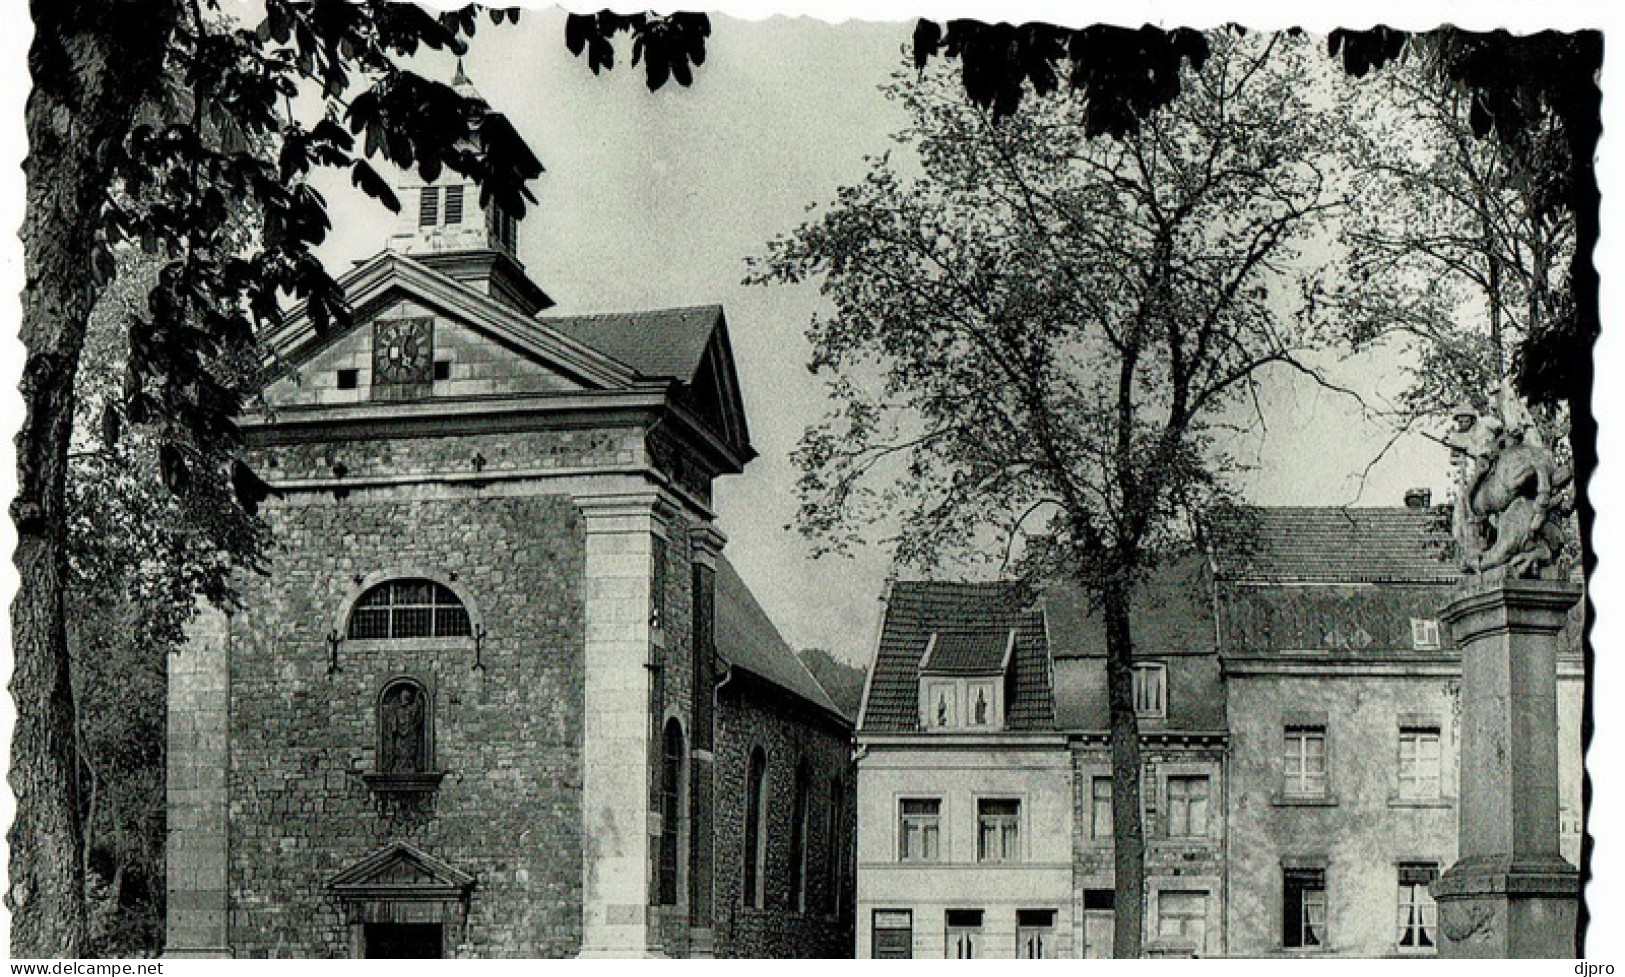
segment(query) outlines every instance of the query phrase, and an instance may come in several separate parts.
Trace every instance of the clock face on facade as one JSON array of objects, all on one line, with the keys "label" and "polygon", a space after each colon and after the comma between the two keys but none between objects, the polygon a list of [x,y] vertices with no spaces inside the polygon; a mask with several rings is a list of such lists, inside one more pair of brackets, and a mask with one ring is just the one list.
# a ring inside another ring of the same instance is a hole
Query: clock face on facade
[{"label": "clock face on facade", "polygon": [[376,322],[374,331],[373,344],[373,382],[375,386],[412,387],[429,387],[433,378],[433,320],[428,318]]}]

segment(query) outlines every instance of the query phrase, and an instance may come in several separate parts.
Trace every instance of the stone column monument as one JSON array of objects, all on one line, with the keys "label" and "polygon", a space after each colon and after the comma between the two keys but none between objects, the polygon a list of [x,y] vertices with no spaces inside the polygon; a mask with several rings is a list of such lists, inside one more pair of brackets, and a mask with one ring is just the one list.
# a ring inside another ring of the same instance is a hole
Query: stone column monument
[{"label": "stone column monument", "polygon": [[1582,591],[1554,566],[1561,544],[1553,497],[1567,482],[1531,425],[1509,424],[1505,392],[1500,420],[1462,412],[1451,440],[1461,472],[1455,517],[1455,533],[1468,580],[1440,613],[1462,655],[1459,858],[1433,886],[1439,912],[1441,958],[1570,958],[1574,956],[1579,890],[1578,870],[1562,858],[1559,847],[1556,670],[1557,639]]}]

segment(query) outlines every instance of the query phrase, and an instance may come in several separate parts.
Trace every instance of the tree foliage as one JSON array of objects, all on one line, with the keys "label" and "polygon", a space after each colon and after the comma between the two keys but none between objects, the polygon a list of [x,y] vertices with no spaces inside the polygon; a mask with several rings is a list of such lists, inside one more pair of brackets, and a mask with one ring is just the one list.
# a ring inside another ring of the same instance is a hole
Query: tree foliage
[{"label": "tree foliage", "polygon": [[[1098,602],[1108,633],[1119,908],[1143,905],[1143,862],[1138,731],[1131,699],[1133,642],[1126,595],[1158,560],[1189,546],[1200,517],[1229,498],[1222,435],[1265,368],[1309,369],[1300,356],[1317,341],[1305,300],[1311,269],[1296,251],[1344,201],[1326,166],[1337,147],[1332,114],[1309,99],[1315,61],[1301,38],[1210,34],[1201,70],[1186,69],[1179,98],[1148,114],[1122,139],[1093,139],[1090,98],[1062,92],[1003,117],[967,101],[941,70],[892,87],[914,121],[899,138],[913,158],[879,160],[861,184],[840,189],[834,204],[770,247],[751,279],[763,283],[819,279],[833,310],[810,326],[815,371],[828,376],[838,412],[806,434],[799,449],[802,530],[827,546],[841,546],[861,527],[895,521],[898,558],[920,566],[985,544],[985,531],[1039,530],[1049,542],[1047,573],[1064,573]],[[1119,912],[1116,952],[1139,955],[1140,912]]]}]

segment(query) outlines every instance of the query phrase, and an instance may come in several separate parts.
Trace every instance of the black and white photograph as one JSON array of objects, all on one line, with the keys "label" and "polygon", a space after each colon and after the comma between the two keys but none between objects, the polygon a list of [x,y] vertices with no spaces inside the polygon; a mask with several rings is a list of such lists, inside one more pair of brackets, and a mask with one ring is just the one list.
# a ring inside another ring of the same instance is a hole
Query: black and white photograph
[{"label": "black and white photograph", "polygon": [[1607,597],[1619,578],[1620,277],[1619,17],[1599,3],[1217,4],[758,3],[690,9],[417,5],[396,0],[32,0],[0,54],[10,134],[0,265],[19,302],[5,355],[8,647],[5,933],[13,959],[133,962],[126,974],[203,973],[229,959],[759,958],[1156,960],[1529,959],[1596,977],[1620,949],[1621,736],[1608,691],[1624,687]]}]

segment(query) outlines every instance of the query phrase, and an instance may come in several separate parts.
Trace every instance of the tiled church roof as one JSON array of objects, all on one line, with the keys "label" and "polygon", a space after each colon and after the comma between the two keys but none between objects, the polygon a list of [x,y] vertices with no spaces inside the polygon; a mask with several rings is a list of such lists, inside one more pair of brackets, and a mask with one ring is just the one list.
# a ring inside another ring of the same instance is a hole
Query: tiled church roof
[{"label": "tiled church roof", "polygon": [[719,304],[685,308],[564,316],[538,317],[538,322],[587,344],[649,378],[672,378],[688,384],[694,379],[723,310]]},{"label": "tiled church roof", "polygon": [[745,670],[847,721],[833,701],[790,647],[727,558],[718,559],[716,579],[715,641],[718,653],[732,665]]}]

